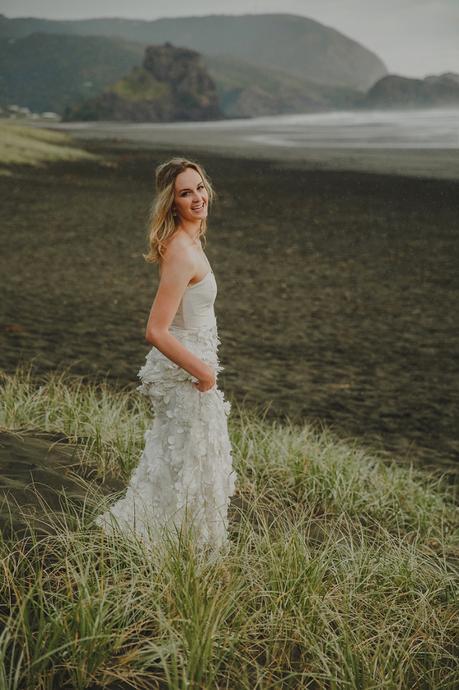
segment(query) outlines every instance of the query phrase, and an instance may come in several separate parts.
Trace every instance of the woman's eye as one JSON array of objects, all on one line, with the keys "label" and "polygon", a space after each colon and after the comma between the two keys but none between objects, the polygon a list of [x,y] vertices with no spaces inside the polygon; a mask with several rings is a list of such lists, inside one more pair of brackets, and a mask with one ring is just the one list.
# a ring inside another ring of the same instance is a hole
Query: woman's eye
[{"label": "woman's eye", "polygon": [[[204,188],[204,185],[202,184],[200,184],[198,188],[198,189],[200,188]],[[188,192],[185,192],[182,196],[186,195],[190,192],[186,191]]]}]

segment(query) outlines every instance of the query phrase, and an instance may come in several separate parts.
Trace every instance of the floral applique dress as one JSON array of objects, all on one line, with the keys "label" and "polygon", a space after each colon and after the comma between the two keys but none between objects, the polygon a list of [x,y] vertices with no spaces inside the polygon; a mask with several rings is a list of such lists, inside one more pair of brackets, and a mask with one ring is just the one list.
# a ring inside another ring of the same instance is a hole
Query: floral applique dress
[{"label": "floral applique dress", "polygon": [[[146,362],[137,374],[142,384],[136,389],[149,398],[154,415],[150,427],[145,433],[145,445],[138,464],[133,471],[125,494],[104,513],[97,516],[95,523],[109,532],[118,527],[127,532],[131,530],[147,542],[157,542],[165,529],[173,536],[178,536],[182,525],[192,525],[198,545],[207,545],[217,550],[230,544],[227,535],[227,512],[231,497],[235,492],[237,476],[232,466],[232,450],[226,422],[232,408],[217,384],[211,389],[201,393],[192,383],[198,380],[153,347],[146,356]],[[217,286],[214,273],[210,270],[201,281],[187,287],[169,330],[184,346],[205,362],[213,367],[217,375],[223,368],[219,363],[217,350],[220,343],[214,309]]]}]

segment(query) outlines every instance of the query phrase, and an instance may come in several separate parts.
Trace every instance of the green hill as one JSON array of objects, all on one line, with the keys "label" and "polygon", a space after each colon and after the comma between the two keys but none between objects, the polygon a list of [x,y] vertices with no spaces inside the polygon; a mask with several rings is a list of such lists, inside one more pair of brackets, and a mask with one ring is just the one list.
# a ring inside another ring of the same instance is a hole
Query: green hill
[{"label": "green hill", "polygon": [[[131,79],[129,87],[123,81],[134,67],[140,68],[144,52],[142,44],[115,38],[51,34],[40,32],[21,38],[0,40],[0,104],[6,105],[12,103],[37,111],[50,110],[62,114],[83,103],[93,101],[105,91],[117,91],[128,88],[132,99],[135,80]],[[347,87],[329,87],[279,70],[258,67],[242,60],[226,56],[201,56],[202,65],[215,83],[220,108],[225,117],[243,117],[324,110],[352,106],[361,98],[361,93]],[[144,74],[135,87],[139,98],[143,89],[153,88],[152,84],[147,85],[148,78]],[[92,106],[88,104],[89,110],[83,118],[89,117]]]},{"label": "green hill", "polygon": [[87,36],[103,36],[141,43],[143,47],[168,41],[175,45],[189,48],[208,56],[227,56],[248,62],[264,69],[279,69],[294,76],[330,86],[343,86],[365,90],[387,73],[387,69],[378,56],[360,44],[337,31],[309,18],[292,14],[267,14],[230,16],[213,14],[209,16],[169,18],[150,21],[110,18],[64,21],[29,18],[10,18],[0,15],[0,37],[21,38],[38,31],[55,34],[77,34]]},{"label": "green hill", "polygon": [[0,39],[0,104],[12,103],[23,106],[27,106],[34,111],[51,110],[61,114],[66,106],[84,98],[89,98],[100,93],[105,86],[115,81],[137,64],[141,62],[144,50],[140,44],[128,42],[118,38],[63,35],[57,35],[46,33],[34,33],[23,38]]},{"label": "green hill", "polygon": [[360,102],[362,94],[354,89],[347,87],[331,87],[291,74],[279,69],[270,69],[259,67],[233,57],[223,56],[204,57],[204,61],[210,74],[216,83],[222,109],[228,117],[249,117],[287,113],[313,112],[344,107],[351,107]]}]

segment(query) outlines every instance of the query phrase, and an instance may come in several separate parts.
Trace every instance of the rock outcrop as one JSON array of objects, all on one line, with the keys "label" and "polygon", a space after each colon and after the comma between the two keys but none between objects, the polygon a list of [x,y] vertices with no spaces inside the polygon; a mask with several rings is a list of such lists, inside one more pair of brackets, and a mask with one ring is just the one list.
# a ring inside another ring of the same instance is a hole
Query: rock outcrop
[{"label": "rock outcrop", "polygon": [[421,108],[441,106],[459,106],[459,74],[447,73],[441,75],[432,75],[422,79],[409,78],[397,75],[388,75],[377,81],[369,90],[361,102],[361,106],[367,108]]},{"label": "rock outcrop", "polygon": [[216,86],[203,64],[200,54],[193,50],[174,46],[167,41],[164,45],[151,45],[146,48],[142,66],[133,68],[129,74],[105,89],[99,96],[67,107],[63,114],[63,121],[80,120],[108,120],[138,122],[160,122],[210,120],[225,119],[219,105]]}]

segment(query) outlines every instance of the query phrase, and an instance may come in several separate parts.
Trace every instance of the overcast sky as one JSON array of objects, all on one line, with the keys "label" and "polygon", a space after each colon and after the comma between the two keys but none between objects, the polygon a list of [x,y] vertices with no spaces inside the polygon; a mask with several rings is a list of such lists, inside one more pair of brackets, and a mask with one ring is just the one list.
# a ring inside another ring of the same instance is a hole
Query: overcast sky
[{"label": "overcast sky", "polygon": [[154,19],[165,17],[217,14],[278,13],[282,12],[303,15],[317,20],[342,32],[377,53],[384,62],[390,72],[416,77],[448,71],[459,72],[459,0],[177,0],[171,1],[153,0],[95,0],[0,0],[0,12],[9,17],[29,16],[56,19],[90,18],[97,17],[122,17],[136,19]]}]

